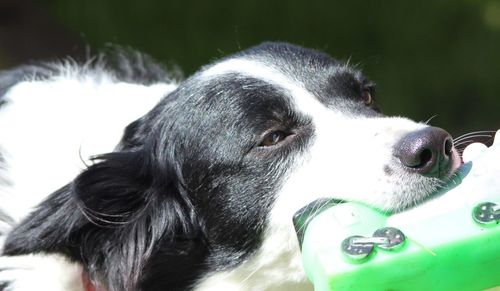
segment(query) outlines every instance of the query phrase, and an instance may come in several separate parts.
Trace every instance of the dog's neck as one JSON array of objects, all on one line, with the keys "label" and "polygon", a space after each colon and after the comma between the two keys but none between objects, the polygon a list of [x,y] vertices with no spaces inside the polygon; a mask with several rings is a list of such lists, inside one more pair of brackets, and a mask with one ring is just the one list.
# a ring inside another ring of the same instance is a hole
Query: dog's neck
[{"label": "dog's neck", "polygon": [[200,281],[200,283],[193,289],[197,291],[234,290],[259,291],[263,290],[284,291],[302,291],[313,290],[313,287],[307,279],[303,269],[297,240],[292,229],[274,228],[267,231],[261,249],[249,259],[234,269],[210,274]]}]

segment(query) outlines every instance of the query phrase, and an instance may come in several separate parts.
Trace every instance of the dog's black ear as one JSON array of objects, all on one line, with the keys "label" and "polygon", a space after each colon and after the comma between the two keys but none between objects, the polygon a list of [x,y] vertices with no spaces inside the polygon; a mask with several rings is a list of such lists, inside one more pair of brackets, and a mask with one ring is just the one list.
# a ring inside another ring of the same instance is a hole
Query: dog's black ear
[{"label": "dog's black ear", "polygon": [[[150,151],[135,150],[115,152],[98,157],[95,163],[82,173],[70,184],[55,193],[47,200],[12,233],[6,243],[5,254],[19,254],[37,252],[60,252],[82,262],[91,279],[102,284],[106,290],[140,290],[140,285],[145,284],[142,276],[144,268],[148,268],[152,256],[169,254],[170,259],[189,251],[194,245],[186,242],[203,240],[203,231],[194,209],[173,164],[167,161],[159,162]],[[164,258],[165,262],[173,265],[177,263]]]},{"label": "dog's black ear", "polygon": [[[147,264],[151,255],[161,248],[166,248],[173,251],[189,251],[187,250],[178,250],[178,242],[193,239],[200,236],[202,232],[193,207],[174,166],[167,162],[160,163],[150,152],[134,151],[132,152],[115,152],[102,157],[100,161],[81,174],[75,181],[73,191],[80,210],[91,223],[81,230],[74,233],[71,240],[79,240],[81,256],[88,260],[85,264],[88,268],[89,275],[94,276],[106,274],[107,281],[105,286],[107,290],[137,290],[141,279],[140,275]],[[96,250],[102,252],[96,256]]]}]

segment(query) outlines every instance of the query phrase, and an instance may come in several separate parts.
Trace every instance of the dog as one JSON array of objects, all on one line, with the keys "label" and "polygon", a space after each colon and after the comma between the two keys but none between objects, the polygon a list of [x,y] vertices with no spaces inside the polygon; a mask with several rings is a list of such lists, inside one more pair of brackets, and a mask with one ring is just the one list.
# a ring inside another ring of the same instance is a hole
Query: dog
[{"label": "dog", "polygon": [[23,66],[0,74],[0,143],[1,155],[0,190],[4,243],[0,266],[1,290],[267,290],[313,290],[302,268],[292,217],[298,209],[319,198],[333,198],[346,201],[359,201],[385,211],[400,211],[418,204],[436,192],[454,173],[461,162],[450,135],[442,129],[401,117],[386,117],[375,104],[375,84],[356,69],[321,52],[285,43],[264,43],[210,63],[182,82],[145,55],[120,51],[98,57],[83,64],[70,61]]}]

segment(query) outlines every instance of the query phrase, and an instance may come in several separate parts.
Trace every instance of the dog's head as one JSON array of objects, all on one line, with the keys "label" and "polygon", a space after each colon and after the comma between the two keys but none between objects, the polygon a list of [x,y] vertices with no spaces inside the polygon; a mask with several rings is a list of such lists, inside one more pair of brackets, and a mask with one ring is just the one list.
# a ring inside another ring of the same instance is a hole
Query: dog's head
[{"label": "dog's head", "polygon": [[[283,250],[275,249],[276,257],[297,247],[293,235],[292,216],[299,208],[318,198],[326,197],[363,202],[384,210],[400,210],[418,203],[438,189],[457,167],[460,162],[449,135],[442,130],[399,117],[386,117],[375,107],[375,85],[359,72],[317,51],[280,43],[266,43],[208,65],[183,82],[146,115],[129,125],[116,152],[102,156],[73,182],[53,195],[25,224],[25,229],[39,229],[36,236],[41,240],[23,249],[38,248],[44,251],[60,251],[82,261],[93,278],[111,290],[153,289],[160,286],[170,290],[187,288],[206,275],[234,269],[253,262],[255,268],[272,265],[276,262],[256,263],[272,256],[269,251],[262,252],[271,241],[288,244]],[[5,249],[14,253],[19,252],[15,233]],[[38,219],[51,220],[45,225],[37,223]]]}]

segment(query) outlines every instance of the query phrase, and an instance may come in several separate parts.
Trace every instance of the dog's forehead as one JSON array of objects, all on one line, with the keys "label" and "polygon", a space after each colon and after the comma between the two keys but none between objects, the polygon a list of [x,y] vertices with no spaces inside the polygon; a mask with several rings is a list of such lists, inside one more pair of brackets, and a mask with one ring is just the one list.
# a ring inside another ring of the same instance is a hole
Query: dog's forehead
[{"label": "dog's forehead", "polygon": [[241,57],[255,59],[275,67],[280,68],[284,72],[288,70],[295,73],[295,75],[308,72],[323,72],[342,66],[342,64],[325,53],[315,50],[285,43],[265,43],[260,45],[243,51],[233,56],[236,58]]},{"label": "dog's forehead", "polygon": [[296,98],[306,96],[315,99],[324,105],[331,105],[332,101],[340,101],[344,99],[356,97],[361,86],[365,79],[359,71],[355,70],[323,53],[318,51],[288,44],[278,43],[266,43],[246,50],[226,58],[204,69],[201,73],[202,78],[212,78],[236,73],[243,76],[259,79],[285,90],[293,95],[295,101],[301,101]]}]

